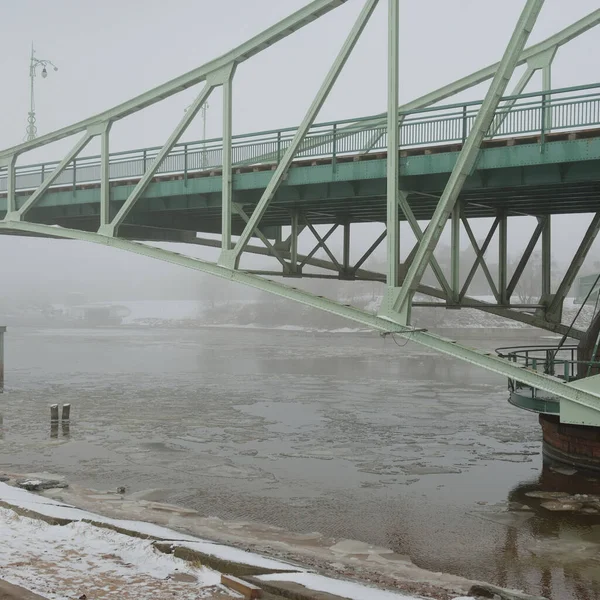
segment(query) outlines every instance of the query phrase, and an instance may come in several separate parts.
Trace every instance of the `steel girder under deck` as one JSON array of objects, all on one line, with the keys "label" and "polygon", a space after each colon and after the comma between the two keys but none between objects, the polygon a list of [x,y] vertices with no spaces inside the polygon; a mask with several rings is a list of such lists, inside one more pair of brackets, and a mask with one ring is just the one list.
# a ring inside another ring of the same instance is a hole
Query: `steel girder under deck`
[{"label": "steel girder under deck", "polygon": [[[251,238],[261,239],[267,252],[279,261],[285,275],[300,276],[302,264],[315,260],[314,256],[299,257],[296,239],[301,228],[306,226],[317,239],[317,249],[324,249],[338,272],[349,272],[349,224],[343,224],[346,235],[343,261],[339,262],[326,246],[326,240],[302,214],[290,214],[291,239],[270,241],[261,228],[262,220],[317,115],[378,4],[378,0],[364,0],[364,6],[299,128],[295,132],[251,214],[232,197],[232,87],[237,65],[324,14],[344,4],[347,0],[314,0],[305,7],[229,53],[209,63],[110,110],[50,134],[0,152],[0,167],[7,170],[7,213],[0,225],[1,232],[79,240],[102,244],[191,268],[268,292],[344,317],[386,334],[396,334],[433,349],[544,390],[561,398],[561,420],[585,418],[587,424],[600,424],[600,395],[593,386],[581,390],[550,376],[524,368],[491,354],[475,350],[410,325],[410,309],[415,291],[424,289],[421,280],[427,265],[431,265],[447,301],[465,301],[466,288],[459,290],[457,251],[459,223],[464,216],[455,207],[464,182],[475,167],[484,137],[502,125],[495,117],[507,85],[517,65],[527,61],[527,69],[515,91],[521,92],[535,69],[544,70],[544,85],[549,86],[549,67],[557,47],[600,22],[599,11],[538,46],[525,51],[525,45],[543,4],[543,0],[527,0],[501,62],[417,101],[423,107],[491,77],[490,88],[463,143],[455,165],[425,231],[421,229],[404,195],[399,190],[399,141],[398,90],[399,0],[388,0],[388,82],[386,215],[387,253],[386,294],[378,316],[305,292],[239,269],[240,256],[248,249]],[[213,90],[223,87],[223,140],[221,254],[216,264],[122,238],[128,215],[143,196],[159,168]],[[109,137],[112,123],[189,87],[202,83],[204,87],[167,141],[148,165],[116,214],[110,212]],[[26,218],[57,179],[73,163],[91,139],[100,135],[102,144],[99,229],[91,232],[31,222]],[[20,206],[16,201],[16,158],[30,150],[78,133],[83,134],[67,155]],[[512,280],[508,278],[506,260],[506,213],[498,214],[494,225],[500,230],[501,259],[498,287],[483,259],[488,240],[479,248],[466,220],[462,221],[476,251],[475,268],[481,265],[499,304],[509,301],[520,267],[534,243],[530,243]],[[451,280],[447,281],[433,254],[447,220],[452,216],[454,245]],[[596,217],[556,296],[547,298],[555,314],[561,310],[564,289],[576,274],[599,227]],[[409,222],[418,242],[401,270],[399,251],[399,221],[400,211]],[[533,234],[544,236],[544,269],[549,268],[549,229],[545,220]],[[245,224],[236,241],[232,240],[232,217],[235,212]],[[364,256],[353,268],[354,276],[359,272]],[[544,290],[549,293],[548,276],[544,271]],[[368,252],[386,237],[381,235]]]}]

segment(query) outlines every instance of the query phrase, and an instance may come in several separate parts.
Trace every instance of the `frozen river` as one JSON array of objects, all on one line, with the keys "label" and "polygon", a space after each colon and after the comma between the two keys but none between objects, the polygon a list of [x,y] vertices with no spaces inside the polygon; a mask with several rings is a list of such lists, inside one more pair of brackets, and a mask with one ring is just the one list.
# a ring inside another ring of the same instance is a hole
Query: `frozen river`
[{"label": "frozen river", "polygon": [[[599,516],[565,517],[539,509],[524,513],[507,511],[508,501],[525,502],[524,492],[534,489],[594,491],[595,482],[576,475],[568,477],[542,468],[540,432],[536,416],[508,405],[505,379],[410,344],[404,347],[374,334],[322,334],[244,329],[154,329],[40,330],[11,328],[6,337],[6,393],[0,399],[4,423],[0,439],[0,469],[24,472],[54,471],[81,485],[103,490],[126,486],[131,493],[154,489],[153,497],[226,519],[262,522],[298,532],[320,532],[331,537],[362,540],[409,555],[418,566],[517,587],[555,598],[598,599],[600,522]],[[70,436],[51,437],[48,404],[70,402],[73,406]],[[471,344],[492,348],[509,344],[483,338]]]}]

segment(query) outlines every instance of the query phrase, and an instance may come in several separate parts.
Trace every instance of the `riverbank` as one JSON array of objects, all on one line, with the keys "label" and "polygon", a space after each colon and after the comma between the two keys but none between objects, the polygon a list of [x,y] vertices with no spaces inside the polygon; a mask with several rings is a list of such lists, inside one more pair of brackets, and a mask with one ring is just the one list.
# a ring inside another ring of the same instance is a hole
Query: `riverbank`
[{"label": "riverbank", "polygon": [[[520,491],[574,491],[578,474],[557,478],[542,465],[540,431],[536,416],[508,404],[505,379],[408,343],[404,348],[376,335],[227,329],[188,329],[14,330],[7,339],[7,386],[0,412],[5,419],[0,431],[0,471],[57,473],[84,489],[101,489],[110,498],[118,487],[127,487],[126,500],[186,507],[199,520],[229,536],[255,540],[253,551],[269,554],[274,532],[283,539],[280,559],[285,559],[287,539],[306,552],[302,562],[310,568],[315,548],[325,548],[324,562],[335,563],[340,552],[364,554],[366,568],[399,565],[394,556],[408,556],[421,569],[491,582],[559,600],[580,600],[581,588],[595,592],[600,586],[593,553],[598,551],[598,515],[549,512],[534,501],[526,512],[511,510],[509,503],[527,504]],[[72,404],[70,427],[50,427],[48,404]],[[472,345],[491,349],[508,343],[484,332]],[[598,494],[583,477],[576,493]],[[532,343],[515,337],[510,344]],[[201,530],[197,537],[214,538]],[[88,511],[103,512],[90,504]]]},{"label": "riverbank", "polygon": [[[447,600],[467,592],[475,582],[454,576],[428,572],[414,566],[407,557],[385,557],[384,562],[396,562],[395,574],[382,568],[379,576],[387,588],[364,586],[365,575],[372,586],[378,562],[389,551],[370,547],[366,555],[358,542],[339,543],[335,558],[313,544],[311,566],[293,559],[304,559],[311,544],[307,536],[299,543],[270,530],[273,559],[248,550],[258,542],[250,537],[243,523],[229,524],[198,520],[189,510],[164,504],[136,501],[119,494],[109,494],[73,487],[65,488],[60,479],[53,482],[62,486],[34,494],[11,486],[19,482],[27,487],[48,487],[47,480],[9,475],[8,483],[0,483],[0,531],[3,537],[0,552],[0,578],[54,600],[65,598],[108,598],[118,591],[121,598],[160,600],[175,595],[179,598],[233,598],[228,589],[220,584],[222,574],[242,577],[251,582],[261,582],[277,596],[277,588],[299,587],[307,600],[321,592],[353,600],[415,600],[417,596]],[[220,544],[217,538],[235,540],[237,547]],[[212,534],[210,540],[193,535],[199,531]],[[103,512],[85,510],[89,505]],[[167,523],[177,525],[176,529],[166,528]],[[142,515],[150,521],[137,521]]]}]

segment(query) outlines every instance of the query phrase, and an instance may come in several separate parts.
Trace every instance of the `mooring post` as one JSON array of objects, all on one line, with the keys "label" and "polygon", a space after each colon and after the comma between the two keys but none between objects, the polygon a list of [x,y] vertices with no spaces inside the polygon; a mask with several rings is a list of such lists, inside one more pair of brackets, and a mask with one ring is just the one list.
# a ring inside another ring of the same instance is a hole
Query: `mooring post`
[{"label": "mooring post", "polygon": [[69,404],[64,404],[62,407],[62,420],[67,422],[70,418],[70,413],[71,405]]},{"label": "mooring post", "polygon": [[50,407],[51,418],[51,422],[58,422],[59,420],[59,408],[58,404],[52,404]]},{"label": "mooring post", "polygon": [[0,393],[2,393],[4,389],[4,334],[6,330],[6,326],[0,326]]}]

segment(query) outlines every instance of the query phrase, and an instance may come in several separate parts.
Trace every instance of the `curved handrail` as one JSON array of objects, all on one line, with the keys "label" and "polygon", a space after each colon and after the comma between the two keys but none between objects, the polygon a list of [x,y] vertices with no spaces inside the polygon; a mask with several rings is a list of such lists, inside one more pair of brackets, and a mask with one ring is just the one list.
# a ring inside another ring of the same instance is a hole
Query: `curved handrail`
[{"label": "curved handrail", "polygon": [[558,377],[566,382],[579,378],[578,371],[579,365],[600,370],[600,361],[594,360],[577,360],[578,345],[567,345],[560,347],[550,345],[518,346],[496,348],[496,354],[510,361],[521,364],[524,368],[528,368]]}]

